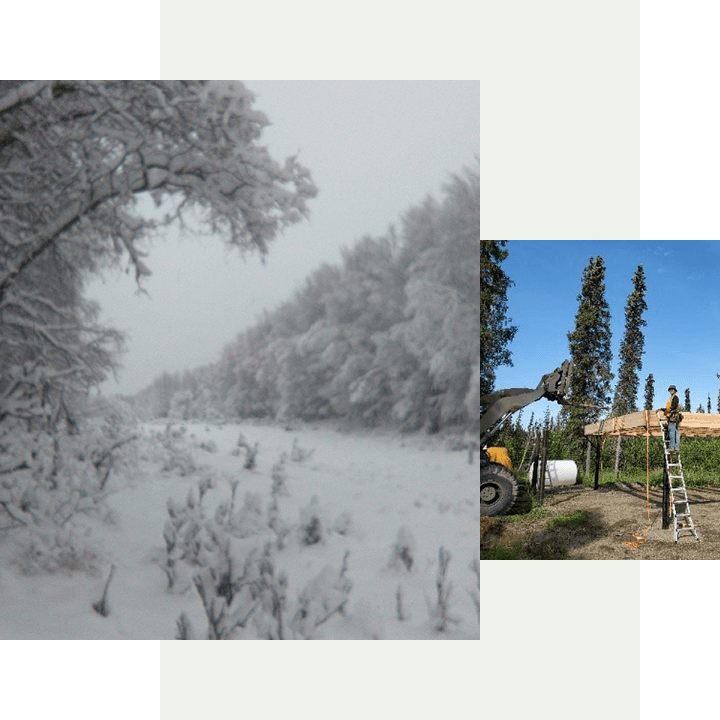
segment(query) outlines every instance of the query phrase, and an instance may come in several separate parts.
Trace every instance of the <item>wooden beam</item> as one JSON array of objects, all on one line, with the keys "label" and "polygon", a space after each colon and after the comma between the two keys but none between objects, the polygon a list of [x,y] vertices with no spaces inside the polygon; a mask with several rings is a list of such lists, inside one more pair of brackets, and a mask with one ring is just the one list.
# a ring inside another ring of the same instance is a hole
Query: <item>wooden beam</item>
[{"label": "wooden beam", "polygon": [[[647,431],[651,437],[661,437],[660,428],[657,421],[657,413],[653,411],[648,412],[648,419],[647,423],[645,410],[617,417],[607,419],[598,423],[586,425],[584,429],[584,435],[617,436],[645,436]],[[681,437],[720,437],[720,415],[703,413],[683,413],[683,420],[679,427]]]}]

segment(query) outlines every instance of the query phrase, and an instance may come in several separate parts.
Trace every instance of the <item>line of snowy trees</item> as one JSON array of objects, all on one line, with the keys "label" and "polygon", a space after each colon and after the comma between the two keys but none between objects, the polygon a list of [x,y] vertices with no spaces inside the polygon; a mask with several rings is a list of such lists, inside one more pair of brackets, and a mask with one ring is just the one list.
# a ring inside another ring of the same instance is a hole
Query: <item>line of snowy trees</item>
[{"label": "line of snowy trees", "polygon": [[236,418],[257,417],[320,419],[343,416],[368,424],[395,423],[409,430],[424,428],[432,432],[451,424],[472,424],[479,420],[480,362],[479,171],[467,168],[447,181],[441,202],[429,197],[403,214],[399,233],[391,226],[384,237],[365,237],[344,252],[342,266],[323,265],[313,272],[293,297],[227,344],[216,364],[177,376],[163,375],[137,397],[148,415],[206,418],[216,416]]}]

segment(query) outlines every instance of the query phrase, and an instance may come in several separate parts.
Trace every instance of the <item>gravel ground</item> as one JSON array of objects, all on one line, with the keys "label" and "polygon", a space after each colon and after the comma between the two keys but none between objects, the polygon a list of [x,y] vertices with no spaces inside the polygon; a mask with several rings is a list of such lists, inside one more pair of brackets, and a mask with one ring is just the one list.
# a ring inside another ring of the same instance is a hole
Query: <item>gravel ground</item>
[{"label": "gravel ground", "polygon": [[[497,545],[512,548],[520,542],[525,549],[522,557],[530,559],[600,559],[605,560],[636,559],[720,559],[720,487],[688,488],[688,495],[692,516],[701,541],[688,533],[682,534],[676,544],[673,540],[672,523],[668,529],[662,531],[661,488],[651,489],[648,515],[645,485],[616,483],[599,487],[597,491],[587,488],[560,489],[545,495],[544,507],[550,511],[550,515],[513,522],[501,519],[483,517],[481,525],[481,559],[490,546]],[[585,511],[587,519],[583,524],[565,527],[549,527],[550,519],[559,514],[567,516],[578,510]]]}]

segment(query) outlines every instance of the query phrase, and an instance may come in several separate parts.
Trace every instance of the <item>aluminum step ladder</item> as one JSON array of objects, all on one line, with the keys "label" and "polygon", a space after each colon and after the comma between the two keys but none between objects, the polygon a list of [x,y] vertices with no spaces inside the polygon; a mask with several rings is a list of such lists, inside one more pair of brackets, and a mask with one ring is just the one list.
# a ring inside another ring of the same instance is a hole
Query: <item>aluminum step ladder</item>
[{"label": "aluminum step ladder", "polygon": [[[687,493],[679,450],[675,451],[670,451],[667,425],[659,414],[658,419],[662,435],[665,465],[669,484],[670,500],[672,505],[673,519],[673,533],[674,541],[677,542],[681,533],[690,534],[700,541],[699,537],[692,518]],[[677,461],[672,460],[674,454]]]}]

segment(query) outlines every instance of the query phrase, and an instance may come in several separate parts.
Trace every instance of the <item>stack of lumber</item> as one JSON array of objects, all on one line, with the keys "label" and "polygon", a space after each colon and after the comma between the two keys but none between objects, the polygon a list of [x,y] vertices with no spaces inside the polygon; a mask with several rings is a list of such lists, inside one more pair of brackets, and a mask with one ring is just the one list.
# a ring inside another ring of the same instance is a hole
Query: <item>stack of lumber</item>
[{"label": "stack of lumber", "polygon": [[[660,429],[657,418],[659,414],[654,411],[641,411],[617,417],[608,418],[598,423],[586,425],[584,429],[584,435],[641,436],[646,436],[646,427],[649,427],[649,434],[653,437],[660,437]],[[683,420],[680,425],[680,435],[687,437],[720,437],[720,415],[716,414],[694,413],[683,413]]]}]

